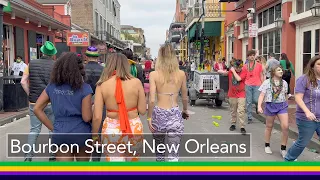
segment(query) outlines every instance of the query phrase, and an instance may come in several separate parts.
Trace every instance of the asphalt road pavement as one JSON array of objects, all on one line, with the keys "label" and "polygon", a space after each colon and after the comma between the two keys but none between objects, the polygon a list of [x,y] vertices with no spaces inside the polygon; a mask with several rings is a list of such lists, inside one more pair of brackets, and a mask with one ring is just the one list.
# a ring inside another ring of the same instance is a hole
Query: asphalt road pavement
[{"label": "asphalt road pavement", "polygon": [[[229,132],[230,122],[230,114],[227,103],[223,103],[222,107],[215,107],[213,103],[209,103],[204,100],[202,101],[198,100],[196,105],[188,108],[192,113],[189,120],[185,120],[185,133],[193,134],[227,133],[240,134],[233,139],[234,142],[236,138],[241,136],[239,125],[234,132]],[[247,134],[251,134],[251,151],[252,149],[251,157],[245,158],[221,158],[217,157],[195,158],[180,158],[180,161],[283,161],[283,160],[280,154],[280,146],[281,132],[274,130],[271,139],[271,147],[273,154],[269,155],[264,152],[264,129],[265,125],[258,120],[254,120],[254,123],[246,125]],[[7,158],[7,133],[29,133],[29,117],[26,117],[0,127],[0,141],[2,145],[0,148],[0,161],[23,161],[23,158]],[[320,155],[312,152],[307,149],[305,149],[302,155],[298,159],[298,161],[320,161]],[[144,127],[144,133],[150,133],[147,125],[146,116],[141,117]],[[216,120],[212,119],[213,114],[215,116],[222,116],[222,120]],[[288,144],[288,149],[293,143],[293,139],[289,139]],[[44,134],[48,132],[47,128],[43,126],[42,131]],[[49,161],[45,159],[35,159],[32,161]],[[219,123],[219,127],[213,125],[213,121]],[[154,161],[154,159],[144,159],[141,161]]]}]

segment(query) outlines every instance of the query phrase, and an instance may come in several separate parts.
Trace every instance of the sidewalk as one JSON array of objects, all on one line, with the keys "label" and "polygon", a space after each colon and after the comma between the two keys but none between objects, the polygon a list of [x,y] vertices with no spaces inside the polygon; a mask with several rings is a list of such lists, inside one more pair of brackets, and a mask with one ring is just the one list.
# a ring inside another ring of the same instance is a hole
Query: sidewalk
[{"label": "sidewalk", "polygon": [[7,124],[24,117],[29,114],[28,108],[22,110],[21,111],[15,112],[6,112],[0,111],[0,126],[4,126],[2,125]]},{"label": "sidewalk", "polygon": [[[289,105],[288,111],[289,117],[289,137],[295,139],[299,138],[298,137],[298,129],[296,123],[296,119],[295,115],[296,109],[296,105],[295,100],[290,100],[288,101]],[[320,139],[315,133],[313,138],[311,142],[309,143],[308,148],[316,150],[319,154],[320,150]],[[253,110],[253,117],[264,123],[265,123],[265,115],[263,114],[256,114],[255,110]],[[274,126],[274,128],[280,131],[281,131],[280,123],[278,118],[277,117]]]}]

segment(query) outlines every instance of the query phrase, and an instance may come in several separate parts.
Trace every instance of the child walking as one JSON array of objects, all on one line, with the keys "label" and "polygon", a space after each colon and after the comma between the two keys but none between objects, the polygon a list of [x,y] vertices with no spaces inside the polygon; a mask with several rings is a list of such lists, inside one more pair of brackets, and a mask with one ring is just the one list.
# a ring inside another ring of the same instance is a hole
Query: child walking
[{"label": "child walking", "polygon": [[240,130],[243,135],[247,134],[246,133],[245,126],[245,111],[246,103],[245,80],[247,73],[247,71],[243,68],[243,61],[240,59],[236,60],[233,60],[231,64],[233,65],[230,69],[229,71],[218,70],[218,73],[228,75],[229,85],[228,98],[229,96],[230,109],[232,118],[231,119],[231,127],[228,129],[233,132],[236,128],[237,117],[239,120],[241,129]]},{"label": "child walking", "polygon": [[[282,132],[281,144],[280,155],[284,158],[286,154],[286,146],[288,138],[288,108],[287,97],[288,85],[286,81],[282,79],[283,71],[280,65],[272,67],[271,74],[271,78],[264,81],[262,85],[260,86],[259,91],[261,92],[258,101],[258,109],[259,113],[264,113],[266,116],[265,140],[265,153],[272,154],[270,146],[270,140],[274,122],[276,116],[279,118],[281,126]],[[265,101],[265,108],[263,112],[261,105],[263,101]]]}]

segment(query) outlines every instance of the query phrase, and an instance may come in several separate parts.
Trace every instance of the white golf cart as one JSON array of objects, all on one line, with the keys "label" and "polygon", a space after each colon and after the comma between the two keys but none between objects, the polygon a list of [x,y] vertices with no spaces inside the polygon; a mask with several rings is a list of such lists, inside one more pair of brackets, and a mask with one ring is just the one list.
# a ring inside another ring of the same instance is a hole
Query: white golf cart
[{"label": "white golf cart", "polygon": [[[201,99],[205,99],[209,102],[215,100],[215,105],[220,107],[225,99],[225,90],[220,87],[220,83],[221,81],[220,77],[221,75],[216,72],[200,71],[196,70],[195,72],[194,70],[194,80],[191,86],[188,90],[188,94],[190,103],[190,105],[194,105],[196,104],[196,100]],[[228,82],[224,82],[222,83],[226,83]]]}]

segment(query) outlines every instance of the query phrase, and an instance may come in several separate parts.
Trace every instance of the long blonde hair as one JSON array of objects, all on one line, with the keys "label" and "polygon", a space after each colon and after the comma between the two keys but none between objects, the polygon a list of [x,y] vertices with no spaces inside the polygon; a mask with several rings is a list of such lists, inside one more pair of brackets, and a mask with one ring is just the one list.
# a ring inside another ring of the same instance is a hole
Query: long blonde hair
[{"label": "long blonde hair", "polygon": [[172,79],[176,84],[178,80],[178,76],[177,75],[179,71],[179,66],[175,51],[171,44],[166,43],[166,44],[159,49],[158,55],[157,62],[155,66],[155,70],[161,72],[162,82],[163,83],[169,83]]},{"label": "long blonde hair", "polygon": [[261,64],[264,66],[266,66],[266,60],[263,56],[259,56],[255,59],[259,59]]},{"label": "long blonde hair", "polygon": [[98,86],[102,84],[102,83],[106,81],[114,75],[114,74],[116,70],[116,74],[115,74],[118,78],[119,76],[121,80],[128,80],[134,77],[130,74],[130,66],[128,60],[125,55],[118,53],[111,53],[107,58],[107,63],[102,73],[98,82],[97,83]]}]

